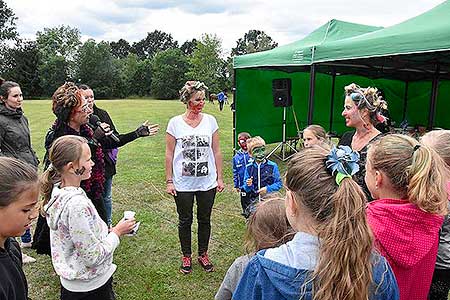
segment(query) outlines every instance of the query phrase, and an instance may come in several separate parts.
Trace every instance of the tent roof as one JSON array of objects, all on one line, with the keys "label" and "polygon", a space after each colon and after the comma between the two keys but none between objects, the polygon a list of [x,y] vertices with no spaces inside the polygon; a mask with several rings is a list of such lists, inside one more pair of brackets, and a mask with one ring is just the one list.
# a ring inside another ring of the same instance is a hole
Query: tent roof
[{"label": "tent roof", "polygon": [[346,22],[333,19],[315,30],[303,39],[290,44],[278,47],[271,50],[250,54],[234,57],[234,68],[260,67],[267,66],[298,66],[311,64],[313,60],[311,47],[363,34],[381,29],[382,27],[369,26],[360,24]]},{"label": "tent roof", "polygon": [[316,47],[314,59],[314,63],[326,62],[342,60],[413,54],[422,53],[427,53],[450,50],[450,2],[448,0],[426,12],[418,16],[393,26],[365,34],[320,45]]}]

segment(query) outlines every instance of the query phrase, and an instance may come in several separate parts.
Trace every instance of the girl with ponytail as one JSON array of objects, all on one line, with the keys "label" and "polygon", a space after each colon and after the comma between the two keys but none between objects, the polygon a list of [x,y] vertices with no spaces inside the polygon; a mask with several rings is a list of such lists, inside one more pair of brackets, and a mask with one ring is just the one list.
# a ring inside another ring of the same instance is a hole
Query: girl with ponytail
[{"label": "girl with ponytail", "polygon": [[338,300],[398,299],[398,288],[391,269],[384,258],[373,251],[373,237],[366,221],[365,209],[366,201],[364,194],[358,184],[350,177],[358,171],[359,155],[347,147],[333,148],[331,152],[316,145],[310,148],[303,149],[291,159],[286,175],[286,214],[290,224],[296,232],[293,240],[279,247],[260,251],[253,257],[245,271],[232,299],[271,299]]},{"label": "girl with ponytail", "polygon": [[109,232],[107,225],[100,217],[94,205],[80,186],[81,182],[90,178],[94,164],[91,159],[91,152],[86,139],[80,136],[66,135],[56,139],[49,150],[49,165],[42,178],[42,189],[43,199],[40,207],[50,229],[51,252],[53,266],[61,281],[61,300],[76,299],[115,299],[112,287],[112,276],[117,267],[112,263],[113,253],[119,243],[119,237],[131,231],[135,224],[134,219],[122,220]]},{"label": "girl with ponytail", "polygon": [[367,213],[368,221],[373,231],[377,248],[387,259],[392,267],[399,286],[401,300],[422,300],[427,298],[433,274],[439,240],[439,231],[443,222],[443,216],[447,214],[447,192],[445,187],[448,176],[445,163],[434,150],[424,145],[420,145],[415,139],[404,135],[393,134],[381,138],[373,143],[369,148],[367,157],[365,181],[372,196],[376,200],[368,204]]}]

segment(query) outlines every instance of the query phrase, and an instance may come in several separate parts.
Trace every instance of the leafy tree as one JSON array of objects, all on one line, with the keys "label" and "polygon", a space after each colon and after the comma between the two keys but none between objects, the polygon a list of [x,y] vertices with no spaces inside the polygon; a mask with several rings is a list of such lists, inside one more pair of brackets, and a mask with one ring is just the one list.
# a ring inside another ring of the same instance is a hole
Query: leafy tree
[{"label": "leafy tree", "polygon": [[138,42],[134,43],[132,47],[132,52],[138,55],[139,59],[153,58],[158,52],[178,47],[177,41],[174,41],[172,35],[158,30],[156,30],[147,34],[147,37]]},{"label": "leafy tree", "polygon": [[5,0],[0,0],[0,75],[7,77],[6,73],[10,71],[13,63],[11,57],[10,50],[12,49],[8,45],[8,41],[16,40],[18,38],[18,34],[16,29],[16,25],[17,17],[15,17],[14,13],[6,4]]},{"label": "leafy tree", "polygon": [[110,43],[111,53],[112,54],[114,58],[120,58],[118,59],[126,58],[130,53],[132,48],[129,43],[125,40],[124,39],[120,39],[116,42],[112,42]]},{"label": "leafy tree", "polygon": [[[81,44],[80,37],[80,31],[76,28],[72,28],[68,26],[60,25],[62,26],[51,28],[45,28],[42,32],[38,31],[36,39],[41,59],[41,63],[40,68],[45,68],[45,65],[50,62],[60,61],[62,59],[55,59],[55,57],[62,57],[66,68],[64,72],[69,79],[74,79],[77,66],[77,61],[78,49]],[[62,78],[57,81],[64,81],[68,78]]]},{"label": "leafy tree", "polygon": [[243,38],[239,38],[236,42],[236,47],[231,49],[231,56],[235,56],[268,50],[273,49],[279,45],[269,36],[263,31],[257,30],[251,30],[245,34]]},{"label": "leafy tree", "polygon": [[[133,94],[140,96],[151,96],[151,85],[153,78],[152,61],[148,59],[144,59],[146,60],[139,61],[137,66],[136,71],[131,78],[130,82],[133,88],[131,90]],[[165,51],[170,51],[169,49]]]},{"label": "leafy tree", "polygon": [[87,84],[95,90],[96,97],[101,98],[107,98],[112,96],[113,90],[111,83],[114,78],[113,58],[111,53],[109,44],[103,41],[97,44],[94,39],[89,39],[79,48],[78,71],[78,80],[82,83]]},{"label": "leafy tree", "polygon": [[157,54],[153,60],[152,67],[153,77],[152,75],[151,89],[153,94],[156,98],[165,99],[172,99],[178,97],[178,92],[186,80],[185,74],[188,69],[188,62],[186,57],[180,49],[168,49]]},{"label": "leafy tree", "polygon": [[204,82],[209,88],[210,92],[217,92],[223,89],[222,83],[224,79],[224,61],[221,57],[222,52],[221,41],[216,35],[204,34],[198,43],[192,55],[188,58],[190,65],[189,71],[186,74],[189,80],[199,80]]},{"label": "leafy tree", "polygon": [[16,43],[16,46],[9,51],[12,64],[11,69],[5,77],[11,80],[18,82],[20,85],[23,93],[25,97],[33,97],[40,96],[42,92],[40,85],[40,79],[38,71],[39,59],[39,52],[35,41],[21,41]]},{"label": "leafy tree", "polygon": [[57,88],[63,84],[68,77],[67,71],[68,69],[67,61],[61,56],[53,56],[48,58],[44,65],[42,62],[39,66],[39,71],[41,87],[43,92],[43,95],[47,96],[51,96]]},{"label": "leafy tree", "polygon": [[7,6],[5,1],[4,0],[0,0],[0,42],[17,39],[18,35],[16,28],[16,24],[17,18],[12,10]]},{"label": "leafy tree", "polygon": [[188,56],[192,54],[193,53],[195,49],[197,44],[197,40],[195,38],[189,41],[190,40],[188,40],[183,43],[180,48],[183,53]]}]

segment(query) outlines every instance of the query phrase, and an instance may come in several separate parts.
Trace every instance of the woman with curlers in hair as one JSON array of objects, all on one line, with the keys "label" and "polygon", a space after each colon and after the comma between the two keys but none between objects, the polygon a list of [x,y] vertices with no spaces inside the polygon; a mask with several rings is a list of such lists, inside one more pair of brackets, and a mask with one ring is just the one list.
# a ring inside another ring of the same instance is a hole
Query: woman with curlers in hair
[{"label": "woman with curlers in hair", "polygon": [[385,123],[387,120],[383,113],[387,108],[387,102],[381,96],[377,89],[373,87],[362,88],[353,83],[345,87],[345,96],[344,109],[341,114],[345,119],[345,123],[347,127],[355,128],[355,131],[346,132],[339,141],[339,145],[349,146],[352,150],[357,151],[360,155],[359,167],[360,171],[354,177],[355,181],[361,186],[368,200],[371,201],[372,199],[364,181],[365,169],[365,162],[367,154],[367,146],[381,136],[381,133],[375,126],[380,123]]}]

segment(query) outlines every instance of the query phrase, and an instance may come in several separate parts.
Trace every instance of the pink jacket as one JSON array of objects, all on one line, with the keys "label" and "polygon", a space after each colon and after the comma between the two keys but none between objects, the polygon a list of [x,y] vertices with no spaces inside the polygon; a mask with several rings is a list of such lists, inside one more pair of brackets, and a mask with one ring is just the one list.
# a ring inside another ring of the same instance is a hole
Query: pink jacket
[{"label": "pink jacket", "polygon": [[439,238],[439,231],[443,221],[443,217],[425,212],[421,210],[415,205],[406,200],[392,199],[379,199],[368,204],[367,211],[368,222],[372,229],[375,237],[375,246],[390,264],[396,277],[400,293],[400,300],[426,300],[431,283],[438,248]]}]

